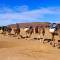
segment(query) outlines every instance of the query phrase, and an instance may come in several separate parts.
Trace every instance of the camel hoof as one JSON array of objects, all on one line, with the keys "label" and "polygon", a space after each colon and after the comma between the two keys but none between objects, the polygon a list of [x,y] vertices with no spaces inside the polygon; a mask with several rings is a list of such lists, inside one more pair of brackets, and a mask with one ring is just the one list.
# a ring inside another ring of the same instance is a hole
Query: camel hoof
[{"label": "camel hoof", "polygon": [[52,45],[52,42],[50,42],[50,45]]},{"label": "camel hoof", "polygon": [[19,36],[18,39],[20,39]]},{"label": "camel hoof", "polygon": [[34,40],[37,40],[37,38],[34,38]]},{"label": "camel hoof", "polygon": [[29,38],[27,35],[26,38]]}]

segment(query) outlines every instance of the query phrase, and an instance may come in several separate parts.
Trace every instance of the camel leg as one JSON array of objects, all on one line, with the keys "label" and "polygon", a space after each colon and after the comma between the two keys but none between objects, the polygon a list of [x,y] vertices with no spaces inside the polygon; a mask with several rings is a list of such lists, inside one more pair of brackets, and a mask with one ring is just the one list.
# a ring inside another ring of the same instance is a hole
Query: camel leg
[{"label": "camel leg", "polygon": [[[52,33],[52,40],[50,43],[50,45],[52,45],[52,41],[53,41],[54,43],[54,33]],[[55,47],[55,42],[54,44]]]},{"label": "camel leg", "polygon": [[60,50],[60,40],[58,40],[58,47]]}]

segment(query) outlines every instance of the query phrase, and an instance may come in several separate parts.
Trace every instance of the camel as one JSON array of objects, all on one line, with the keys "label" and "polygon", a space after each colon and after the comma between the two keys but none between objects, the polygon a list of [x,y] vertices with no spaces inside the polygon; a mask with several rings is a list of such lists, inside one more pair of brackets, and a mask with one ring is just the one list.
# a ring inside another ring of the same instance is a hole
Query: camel
[{"label": "camel", "polygon": [[[31,36],[33,32],[33,27],[31,26],[28,28],[27,26],[24,30],[26,33],[26,38],[27,37],[31,37]],[[29,36],[27,36],[28,35],[29,33]]]},{"label": "camel", "polygon": [[[51,26],[49,30],[50,34],[51,32],[52,38],[50,45],[51,44],[52,46],[52,43],[55,48],[55,41],[54,36],[57,35],[56,31],[58,30],[57,27],[58,26],[54,23],[52,24],[51,25]],[[52,42],[53,40],[53,44]]]}]

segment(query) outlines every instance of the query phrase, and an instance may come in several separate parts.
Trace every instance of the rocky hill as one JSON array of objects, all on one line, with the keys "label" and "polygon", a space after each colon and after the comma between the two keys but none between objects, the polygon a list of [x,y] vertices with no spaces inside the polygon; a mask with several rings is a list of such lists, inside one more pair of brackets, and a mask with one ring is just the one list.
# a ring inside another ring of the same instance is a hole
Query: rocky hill
[{"label": "rocky hill", "polygon": [[36,27],[36,26],[45,27],[49,26],[50,23],[48,22],[32,22],[30,23],[19,23],[8,25],[9,26],[13,27],[11,28],[16,28],[16,24],[17,24],[22,28],[31,26]]},{"label": "rocky hill", "polygon": [[[30,26],[37,27],[35,26],[44,27],[48,27],[50,23],[48,22],[32,22],[28,23],[18,23],[9,25],[7,25],[13,28],[16,28],[16,25],[18,24],[20,28],[29,27]],[[58,28],[60,28],[60,23],[56,23]]]}]

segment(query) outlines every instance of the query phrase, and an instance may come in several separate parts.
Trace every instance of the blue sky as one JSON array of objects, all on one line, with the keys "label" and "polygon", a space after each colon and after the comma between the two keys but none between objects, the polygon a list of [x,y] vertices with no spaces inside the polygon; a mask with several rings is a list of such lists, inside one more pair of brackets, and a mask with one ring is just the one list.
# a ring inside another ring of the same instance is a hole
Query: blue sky
[{"label": "blue sky", "polygon": [[26,22],[60,22],[60,0],[0,0],[0,25],[6,25],[15,23]]}]

